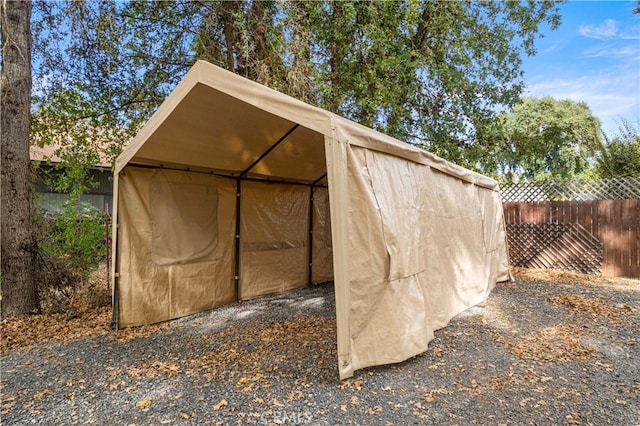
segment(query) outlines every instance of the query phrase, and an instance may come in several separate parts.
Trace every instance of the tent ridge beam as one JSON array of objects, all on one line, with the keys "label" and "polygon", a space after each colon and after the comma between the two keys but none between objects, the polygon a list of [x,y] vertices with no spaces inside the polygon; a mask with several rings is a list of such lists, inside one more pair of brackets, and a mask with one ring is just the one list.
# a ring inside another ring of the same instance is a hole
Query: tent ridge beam
[{"label": "tent ridge beam", "polygon": [[[221,172],[213,170],[190,170],[187,168],[171,167],[163,166],[162,170],[171,170],[192,173],[202,174],[235,180],[240,179],[246,181],[260,182],[270,184],[285,184],[303,186],[327,187],[327,185],[319,185],[319,182],[326,177],[326,173],[319,178],[312,182],[308,182],[297,180],[291,180],[287,178],[262,177],[240,177],[239,172],[235,171]],[[160,168],[159,166],[140,164],[129,164],[125,167],[148,169],[153,169]]]},{"label": "tent ridge beam", "polygon": [[286,132],[283,136],[270,147],[256,160],[246,169],[240,174],[239,178],[241,179],[245,177],[249,172],[252,169],[266,157],[270,153],[278,146],[292,133],[300,126],[296,123],[293,127]]}]

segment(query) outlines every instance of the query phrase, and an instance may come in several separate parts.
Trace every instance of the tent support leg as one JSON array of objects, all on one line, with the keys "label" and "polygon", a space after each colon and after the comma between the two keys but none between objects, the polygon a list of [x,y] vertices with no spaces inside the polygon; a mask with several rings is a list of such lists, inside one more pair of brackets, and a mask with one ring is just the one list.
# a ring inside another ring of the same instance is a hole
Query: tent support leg
[{"label": "tent support leg", "polygon": [[235,262],[234,281],[236,302],[240,301],[240,239],[241,217],[241,180],[239,177],[237,180],[236,195],[236,213],[235,236]]},{"label": "tent support leg", "polygon": [[113,282],[113,286],[112,309],[112,313],[111,328],[118,332],[119,328],[119,308],[118,277],[114,277]]},{"label": "tent support leg", "polygon": [[309,224],[308,233],[309,237],[308,274],[308,287],[313,284],[313,274],[312,276],[313,268],[313,235],[314,203],[314,193],[316,185],[320,183],[323,179],[327,177],[327,173],[325,173],[314,181],[312,183],[310,187],[309,212]]},{"label": "tent support leg", "polygon": [[313,220],[314,198],[315,182],[310,186],[309,211],[309,217],[308,236],[309,234],[308,242],[309,246],[308,255],[308,280],[307,287],[311,287],[312,283],[313,254]]}]

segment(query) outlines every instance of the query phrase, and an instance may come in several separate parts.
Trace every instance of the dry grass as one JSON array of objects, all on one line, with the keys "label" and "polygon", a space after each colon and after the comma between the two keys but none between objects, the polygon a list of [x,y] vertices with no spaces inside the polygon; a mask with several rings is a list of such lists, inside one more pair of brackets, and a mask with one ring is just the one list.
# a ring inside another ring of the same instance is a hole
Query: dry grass
[{"label": "dry grass", "polygon": [[91,273],[84,281],[79,284],[59,289],[53,286],[40,290],[40,305],[43,314],[55,314],[64,313],[68,316],[72,316],[77,313],[111,306],[111,295],[110,284],[107,277],[107,272],[105,268],[101,268]]},{"label": "dry grass", "polygon": [[21,318],[4,318],[0,323],[0,351],[4,352],[14,349],[45,341],[65,341],[79,339],[111,332],[110,324],[111,318],[111,296],[105,268],[95,271],[80,285],[58,291],[51,289],[40,297],[43,314],[32,315]]}]

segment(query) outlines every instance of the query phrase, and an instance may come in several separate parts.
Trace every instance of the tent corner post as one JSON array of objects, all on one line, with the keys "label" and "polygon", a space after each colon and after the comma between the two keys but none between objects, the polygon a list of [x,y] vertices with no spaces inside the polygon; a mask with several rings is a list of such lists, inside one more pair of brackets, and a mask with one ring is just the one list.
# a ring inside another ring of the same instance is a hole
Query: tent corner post
[{"label": "tent corner post", "polygon": [[311,183],[310,189],[309,208],[309,213],[308,218],[309,222],[308,231],[309,240],[308,269],[308,282],[307,287],[313,286],[313,237],[314,203],[314,195],[316,187],[321,181],[327,177],[326,171],[322,176],[319,177]]},{"label": "tent corner post", "polygon": [[116,331],[120,330],[119,325],[119,305],[118,301],[119,297],[118,290],[118,277],[113,276],[113,285],[112,308],[112,313],[111,328]]},{"label": "tent corner post", "polygon": [[236,181],[236,212],[235,235],[235,265],[234,278],[235,296],[236,302],[239,302],[241,298],[240,277],[240,239],[241,217],[241,185],[242,177],[238,177]]},{"label": "tent corner post", "polygon": [[314,197],[315,183],[310,186],[309,208],[308,223],[308,280],[307,287],[311,287],[313,283],[313,219]]},{"label": "tent corner post", "polygon": [[111,264],[107,263],[107,267],[110,273],[109,280],[111,284],[112,300],[112,315],[111,326],[115,331],[119,330],[120,313],[119,310],[119,280],[120,272],[119,268],[120,264],[119,260],[118,243],[119,222],[118,218],[119,202],[119,185],[120,175],[125,175],[125,168],[114,174],[113,195],[111,221]]}]

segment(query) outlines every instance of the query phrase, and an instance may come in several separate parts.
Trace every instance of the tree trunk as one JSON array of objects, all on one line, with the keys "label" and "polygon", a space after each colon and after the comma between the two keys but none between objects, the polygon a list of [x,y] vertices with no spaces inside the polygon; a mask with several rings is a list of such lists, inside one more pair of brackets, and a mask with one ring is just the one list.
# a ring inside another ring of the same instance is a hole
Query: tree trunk
[{"label": "tree trunk", "polygon": [[[341,50],[341,44],[343,41],[339,35],[339,29],[334,29],[331,33],[329,43],[329,65],[330,63],[329,78],[330,86],[328,95],[324,101],[323,107],[329,111],[336,113],[341,113],[340,108],[339,92],[346,89],[342,87],[342,76],[344,59]],[[338,2],[331,3],[331,20],[337,25],[344,24],[344,8],[342,3]]]},{"label": "tree trunk", "polygon": [[267,86],[272,87],[272,73],[276,71],[269,66],[269,54],[267,46],[267,25],[271,25],[271,16],[265,8],[264,0],[254,0],[251,5],[250,14],[248,21],[248,29],[252,35],[253,45],[253,54],[250,60],[250,64],[254,69],[255,75],[253,79],[259,83]]},{"label": "tree trunk", "polygon": [[227,70],[246,77],[246,58],[243,51],[242,46],[241,34],[238,27],[238,16],[242,11],[242,0],[230,0],[221,2],[221,11],[218,18],[222,20],[225,41],[227,61]]},{"label": "tree trunk", "polygon": [[1,253],[2,283],[2,316],[20,316],[35,311],[38,307],[38,300],[35,278],[35,257],[36,251],[30,205],[31,201],[31,183],[29,149],[30,114],[31,100],[31,43],[30,22],[32,5],[30,1],[1,1],[0,9],[2,53],[0,124],[1,150]]}]

